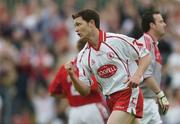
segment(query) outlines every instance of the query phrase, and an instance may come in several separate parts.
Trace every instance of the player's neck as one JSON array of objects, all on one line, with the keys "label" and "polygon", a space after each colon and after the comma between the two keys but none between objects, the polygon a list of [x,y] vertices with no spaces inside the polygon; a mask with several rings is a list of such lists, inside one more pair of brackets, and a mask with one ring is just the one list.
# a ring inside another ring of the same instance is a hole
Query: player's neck
[{"label": "player's neck", "polygon": [[99,36],[99,30],[97,29],[95,29],[92,33],[89,39],[91,40],[89,41],[91,45],[95,48],[98,48]]},{"label": "player's neck", "polygon": [[146,33],[149,34],[153,40],[154,41],[156,41],[154,42],[158,41],[159,37],[156,33],[150,30],[150,31]]}]

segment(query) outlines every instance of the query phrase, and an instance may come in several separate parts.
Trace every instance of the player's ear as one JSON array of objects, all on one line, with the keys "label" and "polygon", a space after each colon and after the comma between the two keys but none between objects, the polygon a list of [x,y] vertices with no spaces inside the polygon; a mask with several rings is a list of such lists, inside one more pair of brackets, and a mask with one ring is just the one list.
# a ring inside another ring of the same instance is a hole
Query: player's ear
[{"label": "player's ear", "polygon": [[150,24],[150,28],[154,28],[155,24],[151,22]]},{"label": "player's ear", "polygon": [[91,19],[89,22],[89,25],[92,27],[96,26],[95,25],[95,21]]}]

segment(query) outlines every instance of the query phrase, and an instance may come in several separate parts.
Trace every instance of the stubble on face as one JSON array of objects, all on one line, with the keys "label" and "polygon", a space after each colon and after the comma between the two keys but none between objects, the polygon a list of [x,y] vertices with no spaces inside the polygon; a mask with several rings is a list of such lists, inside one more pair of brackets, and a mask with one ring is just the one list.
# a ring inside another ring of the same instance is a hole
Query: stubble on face
[{"label": "stubble on face", "polygon": [[160,14],[155,14],[154,16],[156,28],[156,34],[160,35],[158,36],[160,37],[164,35],[166,31],[165,32],[166,28],[165,30],[166,25],[164,21],[164,20]]}]

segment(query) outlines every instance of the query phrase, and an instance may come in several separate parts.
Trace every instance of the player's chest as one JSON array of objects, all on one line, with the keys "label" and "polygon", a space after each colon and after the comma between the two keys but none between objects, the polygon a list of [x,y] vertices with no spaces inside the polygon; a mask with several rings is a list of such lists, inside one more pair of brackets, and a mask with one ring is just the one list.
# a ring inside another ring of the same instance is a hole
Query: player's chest
[{"label": "player's chest", "polygon": [[84,64],[94,72],[96,72],[98,70],[103,70],[107,68],[111,70],[116,70],[117,68],[117,66],[119,62],[117,55],[118,55],[117,50],[113,47],[101,46],[99,50],[97,51],[92,48],[90,49],[89,50],[86,55],[84,60]]},{"label": "player's chest", "polygon": [[113,59],[116,58],[116,53],[110,48],[105,46],[101,46],[99,50],[97,51],[92,48],[89,50],[89,53],[88,58],[89,64],[93,65],[92,66],[97,64],[97,65],[101,64],[99,65],[107,63],[112,62]]},{"label": "player's chest", "polygon": [[162,59],[161,56],[161,55],[157,46],[155,46],[152,44],[151,48],[150,53],[152,60],[152,62],[158,64],[162,64],[162,60],[160,59]]}]

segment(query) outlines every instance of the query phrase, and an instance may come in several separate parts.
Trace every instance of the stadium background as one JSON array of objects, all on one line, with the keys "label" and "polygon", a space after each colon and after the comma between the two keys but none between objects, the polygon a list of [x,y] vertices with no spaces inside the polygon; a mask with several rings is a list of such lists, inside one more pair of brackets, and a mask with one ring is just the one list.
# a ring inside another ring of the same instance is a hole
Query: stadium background
[{"label": "stadium background", "polygon": [[180,119],[179,115],[180,111],[180,6],[180,0],[0,0],[0,124],[66,124],[67,122],[68,107],[66,99],[55,99],[49,96],[47,90],[47,86],[61,64],[65,62],[74,56],[76,52],[75,45],[78,38],[75,33],[71,17],[74,12],[86,8],[94,9],[98,11],[101,17],[101,29],[107,31],[125,34],[139,39],[142,33],[140,25],[141,14],[147,10],[158,9],[163,15],[167,24],[167,32],[159,44],[159,48],[163,58],[162,83],[162,87],[165,91],[171,104],[170,109],[166,116],[162,116],[164,124],[180,124]]}]

